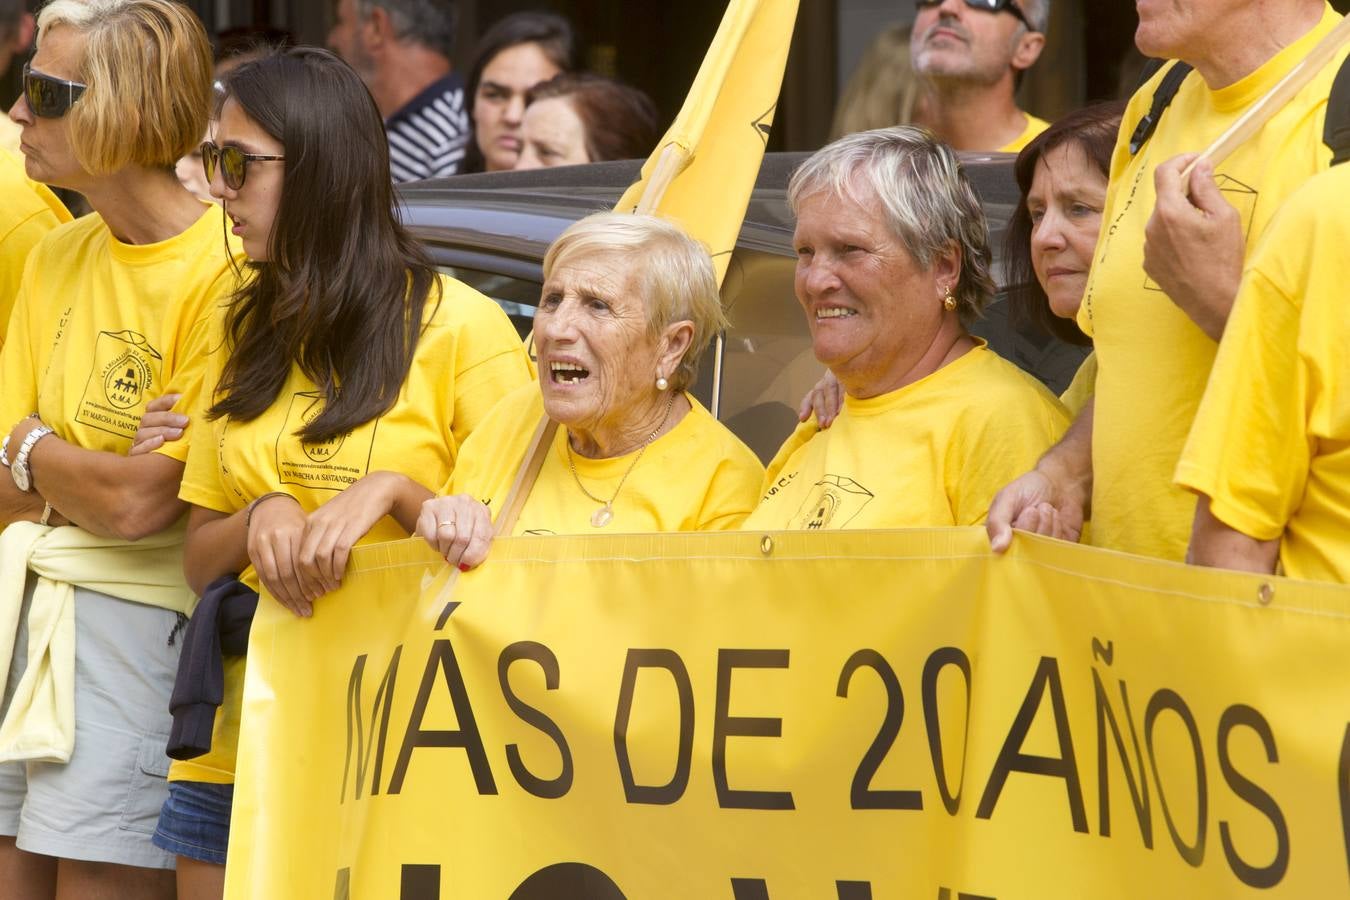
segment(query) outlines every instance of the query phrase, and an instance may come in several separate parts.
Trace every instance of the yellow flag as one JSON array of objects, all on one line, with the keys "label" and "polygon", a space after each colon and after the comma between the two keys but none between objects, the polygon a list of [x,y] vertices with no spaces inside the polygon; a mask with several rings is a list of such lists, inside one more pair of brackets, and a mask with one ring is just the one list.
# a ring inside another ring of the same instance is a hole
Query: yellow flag
[{"label": "yellow flag", "polygon": [[764,154],[780,90],[798,7],[798,0],[732,0],[679,115],[643,167],[641,178],[624,193],[615,210],[654,212],[679,223],[691,235],[709,246],[720,282],[724,276]]}]

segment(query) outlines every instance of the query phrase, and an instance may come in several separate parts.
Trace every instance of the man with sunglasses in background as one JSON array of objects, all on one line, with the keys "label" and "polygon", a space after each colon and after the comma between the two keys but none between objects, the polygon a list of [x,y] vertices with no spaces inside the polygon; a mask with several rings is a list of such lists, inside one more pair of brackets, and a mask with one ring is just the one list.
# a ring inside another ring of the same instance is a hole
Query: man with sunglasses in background
[{"label": "man with sunglasses in background", "polygon": [[917,8],[911,39],[911,54],[915,73],[927,89],[916,107],[914,119],[958,150],[1016,152],[1047,127],[1047,123],[1018,108],[1014,95],[1024,72],[1036,62],[1044,47],[1050,0],[915,0]]}]

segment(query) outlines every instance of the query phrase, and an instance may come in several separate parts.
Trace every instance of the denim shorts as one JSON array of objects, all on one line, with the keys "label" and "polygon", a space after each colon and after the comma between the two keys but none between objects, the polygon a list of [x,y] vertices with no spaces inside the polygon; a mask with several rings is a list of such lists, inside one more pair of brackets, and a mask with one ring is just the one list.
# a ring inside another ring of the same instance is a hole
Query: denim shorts
[{"label": "denim shorts", "polygon": [[219,865],[225,865],[234,785],[191,781],[172,781],[168,787],[168,797],[163,806],[152,840],[155,846],[179,856]]}]

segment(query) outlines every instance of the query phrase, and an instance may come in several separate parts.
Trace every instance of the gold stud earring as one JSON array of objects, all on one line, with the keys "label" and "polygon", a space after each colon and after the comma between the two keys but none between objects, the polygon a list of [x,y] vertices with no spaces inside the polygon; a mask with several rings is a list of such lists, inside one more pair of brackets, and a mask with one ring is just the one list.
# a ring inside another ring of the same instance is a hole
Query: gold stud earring
[{"label": "gold stud earring", "polygon": [[945,310],[949,312],[957,310],[958,303],[951,291],[950,287],[948,287],[943,301],[943,306]]},{"label": "gold stud earring", "polygon": [[663,392],[668,389],[669,383],[665,377],[657,377],[655,384],[657,390]]}]

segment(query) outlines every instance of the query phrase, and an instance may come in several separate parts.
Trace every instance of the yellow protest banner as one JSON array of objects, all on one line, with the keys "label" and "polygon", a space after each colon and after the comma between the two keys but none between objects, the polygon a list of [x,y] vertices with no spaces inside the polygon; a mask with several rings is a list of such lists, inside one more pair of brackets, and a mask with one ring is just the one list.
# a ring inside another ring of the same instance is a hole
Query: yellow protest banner
[{"label": "yellow protest banner", "polygon": [[460,577],[416,541],[358,548],[344,587],[300,621],[265,599],[253,626],[227,879],[228,898],[729,898],[948,898],[1328,897],[1346,895],[1350,749],[1350,589],[1202,570],[1019,535],[1007,557],[990,557],[980,529],[499,539],[483,567]]}]

